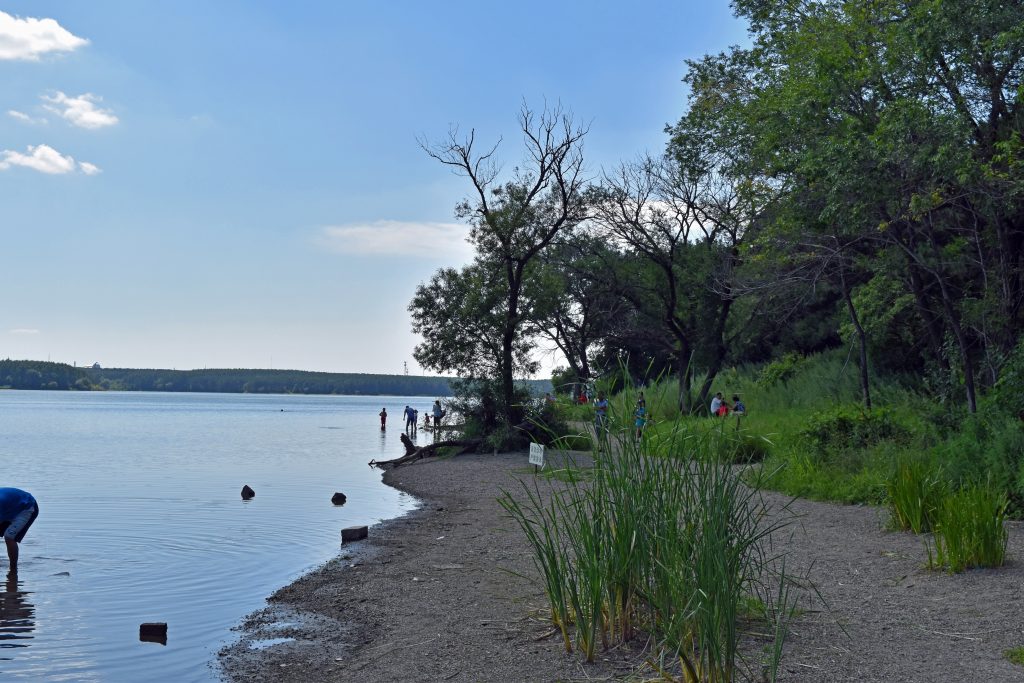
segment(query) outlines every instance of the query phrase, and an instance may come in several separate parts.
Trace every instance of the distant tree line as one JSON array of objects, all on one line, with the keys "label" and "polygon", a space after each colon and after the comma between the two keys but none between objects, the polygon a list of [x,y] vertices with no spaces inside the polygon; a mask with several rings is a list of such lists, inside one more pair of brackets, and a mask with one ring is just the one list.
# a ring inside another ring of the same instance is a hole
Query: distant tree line
[{"label": "distant tree line", "polygon": [[195,370],[125,369],[80,368],[61,363],[14,360],[0,360],[0,387],[12,389],[47,390],[95,390],[290,394],[450,396],[449,378],[355,373],[327,373],[284,370],[213,369]]}]

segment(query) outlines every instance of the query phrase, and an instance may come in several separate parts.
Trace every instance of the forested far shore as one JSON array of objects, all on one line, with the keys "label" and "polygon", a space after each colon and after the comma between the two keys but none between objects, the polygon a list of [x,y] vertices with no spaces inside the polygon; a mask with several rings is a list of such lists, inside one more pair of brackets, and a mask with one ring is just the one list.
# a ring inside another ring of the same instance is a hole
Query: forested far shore
[{"label": "forested far shore", "polygon": [[313,394],[357,395],[451,396],[450,378],[356,373],[333,373],[290,370],[234,369],[208,369],[186,370],[77,367],[62,363],[0,359],[0,387],[11,389],[42,390],[199,392],[208,393]]}]

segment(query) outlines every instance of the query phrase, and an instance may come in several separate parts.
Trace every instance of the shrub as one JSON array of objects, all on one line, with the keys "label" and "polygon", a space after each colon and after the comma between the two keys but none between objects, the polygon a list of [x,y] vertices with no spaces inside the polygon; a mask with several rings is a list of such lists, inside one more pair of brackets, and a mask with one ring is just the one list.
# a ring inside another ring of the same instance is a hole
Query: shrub
[{"label": "shrub", "polygon": [[934,546],[928,548],[929,566],[934,569],[945,568],[952,572],[959,572],[972,567],[1000,567],[1004,562],[1008,536],[1005,526],[1007,501],[1006,496],[989,485],[972,485],[946,496],[937,507],[934,520]]},{"label": "shrub", "polygon": [[778,383],[784,383],[791,379],[796,372],[798,366],[801,362],[802,358],[799,354],[793,353],[789,353],[778,360],[770,363],[763,367],[758,376],[756,382],[761,388],[769,388]]},{"label": "shrub", "polygon": [[817,412],[810,417],[806,427],[800,433],[818,450],[823,451],[832,449],[867,448],[883,441],[904,441],[911,435],[908,429],[895,421],[890,410],[883,408],[867,411],[857,407],[839,406],[834,408]]}]

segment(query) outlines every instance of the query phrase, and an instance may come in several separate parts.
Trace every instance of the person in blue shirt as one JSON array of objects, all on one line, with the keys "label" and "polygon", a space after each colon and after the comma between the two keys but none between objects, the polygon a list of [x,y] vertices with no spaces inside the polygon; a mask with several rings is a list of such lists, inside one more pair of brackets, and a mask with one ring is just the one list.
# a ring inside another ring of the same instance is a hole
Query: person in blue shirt
[{"label": "person in blue shirt", "polygon": [[19,544],[38,515],[39,507],[33,496],[27,492],[16,488],[6,487],[0,489],[0,530],[3,534],[6,545],[9,562],[8,578],[15,578],[17,574],[17,568],[19,553]]},{"label": "person in blue shirt", "polygon": [[607,416],[609,403],[603,392],[598,392],[596,401],[594,402],[595,412],[595,427],[596,433],[600,436],[601,432],[607,429]]},{"label": "person in blue shirt", "polygon": [[635,417],[635,429],[636,427],[635,437],[638,441],[642,436],[643,430],[647,422],[648,415],[644,398],[641,397],[638,401],[634,415]]},{"label": "person in blue shirt", "polygon": [[740,399],[739,395],[733,395],[732,399],[733,401],[733,412],[738,415],[745,415],[746,413],[745,405],[743,403]]}]

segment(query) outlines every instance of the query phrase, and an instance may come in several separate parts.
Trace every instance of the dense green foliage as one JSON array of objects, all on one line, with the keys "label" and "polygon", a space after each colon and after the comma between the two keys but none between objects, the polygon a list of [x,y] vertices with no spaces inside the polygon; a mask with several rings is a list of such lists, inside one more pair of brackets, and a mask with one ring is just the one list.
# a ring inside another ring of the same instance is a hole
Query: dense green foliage
[{"label": "dense green foliage", "polygon": [[[861,429],[899,429],[901,419],[870,416],[876,386],[904,385],[949,411],[977,412],[985,394],[1020,375],[1012,358],[1024,331],[1024,88],[1024,5],[993,0],[881,0],[864,4],[839,0],[737,0],[732,6],[750,28],[750,44],[691,61],[684,76],[690,94],[687,109],[670,129],[665,154],[608,169],[587,188],[572,185],[572,219],[559,224],[557,234],[536,232],[553,214],[545,203],[539,223],[522,200],[528,174],[505,186],[491,186],[490,153],[453,160],[466,175],[483,177],[472,203],[461,205],[480,256],[462,275],[475,284],[451,289],[460,308],[429,318],[425,301],[413,302],[418,331],[445,330],[446,337],[427,336],[419,353],[440,369],[447,353],[475,344],[462,361],[489,364],[491,374],[529,373],[532,346],[547,342],[567,358],[557,383],[589,382],[627,367],[635,382],[674,376],[676,412],[705,413],[712,385],[727,367],[775,360],[762,377],[763,387],[786,383],[801,357],[845,345],[851,352],[853,396],[865,409],[863,424],[844,420],[852,435],[890,443],[890,434],[862,435]],[[1024,414],[1024,392],[1005,390],[1000,395]],[[523,226],[533,226],[532,239],[514,239]]]}]

